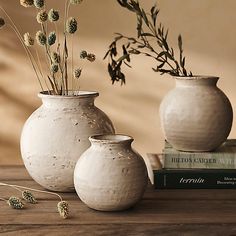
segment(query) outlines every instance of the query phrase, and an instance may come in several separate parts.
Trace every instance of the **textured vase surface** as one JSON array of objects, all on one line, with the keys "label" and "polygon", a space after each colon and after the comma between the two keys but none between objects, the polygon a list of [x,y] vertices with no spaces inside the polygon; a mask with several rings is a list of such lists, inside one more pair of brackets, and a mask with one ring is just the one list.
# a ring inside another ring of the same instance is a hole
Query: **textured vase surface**
[{"label": "textured vase surface", "polygon": [[100,136],[94,136],[90,138],[91,146],[80,158],[77,163],[74,174],[74,182],[76,191],[81,200],[91,208],[103,211],[115,211],[127,209],[137,203],[141,199],[147,184],[147,170],[143,158],[130,147],[133,139],[128,136],[120,135],[102,135]]},{"label": "textured vase surface", "polygon": [[212,151],[221,145],[227,138],[231,130],[233,115],[232,107],[229,100],[226,96],[216,85],[219,77],[201,76],[196,77],[176,77],[176,87],[167,94],[163,100],[160,107],[161,126],[166,139],[175,149],[185,151],[194,151],[198,152],[207,151]]},{"label": "textured vase surface", "polygon": [[80,91],[77,96],[65,96],[49,95],[45,92],[39,94],[43,104],[32,114],[26,122],[23,128],[21,138],[21,153],[26,168],[33,179],[42,186],[49,190],[67,192],[74,191],[73,178],[74,169],[77,161],[80,156],[90,145],[89,136],[96,134],[107,134],[114,133],[114,129],[111,121],[104,113],[94,105],[94,100],[99,94],[95,92]]}]

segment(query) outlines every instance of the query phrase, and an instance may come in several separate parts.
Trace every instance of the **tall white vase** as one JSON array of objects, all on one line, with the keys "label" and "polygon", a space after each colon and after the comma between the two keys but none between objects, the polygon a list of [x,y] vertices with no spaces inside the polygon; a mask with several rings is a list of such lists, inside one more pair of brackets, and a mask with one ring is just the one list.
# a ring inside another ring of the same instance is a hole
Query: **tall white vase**
[{"label": "tall white vase", "polygon": [[90,145],[89,136],[96,134],[107,134],[114,133],[114,129],[111,121],[105,114],[94,105],[94,100],[99,94],[96,92],[89,92],[81,91],[75,96],[64,96],[50,95],[46,92],[40,93],[39,96],[42,100],[43,104],[32,114],[26,122],[22,131],[21,140],[21,153],[26,168],[33,179],[42,186],[49,190],[67,192],[74,191],[73,178],[74,168],[79,157]]},{"label": "tall white vase", "polygon": [[143,158],[130,147],[133,140],[131,137],[123,135],[97,135],[90,138],[92,146],[86,151],[85,151],[77,162],[74,174],[74,183],[76,191],[81,200],[91,208],[103,211],[114,211],[127,209],[137,203],[141,199],[147,184],[147,170]]},{"label": "tall white vase", "polygon": [[233,117],[233,111],[229,100],[226,96],[216,85],[219,78],[217,77],[203,76],[197,76],[195,77],[176,77],[176,87],[167,94],[163,100],[160,107],[161,125],[166,139],[175,149],[185,151],[196,151],[194,152],[210,151],[215,149],[221,145],[227,138],[231,129]]}]

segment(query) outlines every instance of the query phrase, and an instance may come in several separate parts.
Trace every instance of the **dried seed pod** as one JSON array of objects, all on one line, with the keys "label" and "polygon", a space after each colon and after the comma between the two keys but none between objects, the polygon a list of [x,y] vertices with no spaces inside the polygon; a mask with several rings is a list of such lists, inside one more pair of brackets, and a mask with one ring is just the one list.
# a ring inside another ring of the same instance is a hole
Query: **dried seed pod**
[{"label": "dried seed pod", "polygon": [[81,59],[85,59],[86,58],[88,54],[87,51],[83,50],[82,52],[81,50],[80,57]]},{"label": "dried seed pod", "polygon": [[87,60],[91,61],[89,62],[94,62],[96,60],[96,56],[95,55],[90,53],[90,54],[87,55]]},{"label": "dried seed pod", "polygon": [[56,33],[54,32],[50,32],[49,36],[48,37],[48,45],[51,46],[54,44],[55,44],[56,40]]},{"label": "dried seed pod", "polygon": [[59,12],[53,9],[51,9],[48,14],[48,17],[49,21],[54,22],[58,21],[60,17]]},{"label": "dried seed pod", "polygon": [[22,191],[22,198],[27,202],[32,204],[36,204],[37,202],[37,201],[32,193],[26,190]]},{"label": "dried seed pod", "polygon": [[54,52],[52,52],[51,55],[51,59],[54,64],[59,64],[60,62],[60,57],[58,53]]},{"label": "dried seed pod", "polygon": [[48,17],[48,15],[46,11],[44,10],[42,10],[37,14],[36,18],[38,23],[43,23],[47,21]]},{"label": "dried seed pod", "polygon": [[25,7],[29,7],[33,6],[34,3],[33,0],[20,0],[20,4]]},{"label": "dried seed pod", "polygon": [[52,64],[51,66],[51,70],[52,74],[56,74],[58,72],[59,68],[58,64]]},{"label": "dried seed pod", "polygon": [[80,68],[76,69],[75,69],[74,73],[74,77],[75,79],[79,79],[81,75],[82,71],[82,69]]},{"label": "dried seed pod", "polygon": [[44,46],[46,44],[47,40],[46,36],[42,31],[38,31],[36,34],[36,39],[37,43],[41,46]]},{"label": "dried seed pod", "polygon": [[67,20],[66,25],[66,32],[70,34],[74,34],[77,30],[77,22],[75,18],[71,17]]},{"label": "dried seed pod", "polygon": [[45,3],[44,4],[44,0],[34,0],[34,4],[36,8],[40,8],[39,9],[44,7]]},{"label": "dried seed pod", "polygon": [[60,201],[57,205],[57,209],[61,217],[65,219],[68,217],[69,213],[69,204],[65,201]]},{"label": "dried seed pod", "polygon": [[23,37],[24,37],[24,44],[28,47],[30,47],[34,45],[34,38],[30,36],[31,35],[27,32],[28,33],[25,33]]},{"label": "dried seed pod", "polygon": [[11,196],[7,202],[9,206],[10,206],[14,209],[21,209],[25,206],[24,205],[20,198],[13,196],[12,197]]},{"label": "dried seed pod", "polygon": [[75,5],[80,4],[84,1],[82,0],[70,0],[70,3]]}]

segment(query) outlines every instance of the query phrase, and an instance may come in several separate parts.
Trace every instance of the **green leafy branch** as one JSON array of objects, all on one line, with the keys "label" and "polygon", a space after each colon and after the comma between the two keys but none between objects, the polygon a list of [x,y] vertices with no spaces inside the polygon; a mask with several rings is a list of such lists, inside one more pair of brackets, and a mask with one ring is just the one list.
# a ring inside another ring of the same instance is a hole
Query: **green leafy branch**
[{"label": "green leafy branch", "polygon": [[[143,55],[152,58],[158,64],[151,69],[162,74],[169,74],[173,76],[192,76],[192,71],[188,72],[185,66],[185,58],[183,54],[183,44],[181,35],[179,35],[178,40],[179,55],[177,60],[173,47],[168,46],[168,32],[161,23],[157,24],[159,10],[155,4],[151,9],[149,13],[146,13],[144,9],[140,5],[138,0],[116,0],[120,5],[135,14],[137,19],[137,37],[129,37],[116,32],[116,36],[110,46],[103,59],[109,58],[108,67],[108,71],[112,81],[112,84],[119,80],[123,85],[125,82],[125,76],[122,70],[122,65],[124,64],[130,68],[131,56],[136,55]],[[120,52],[122,52],[121,57],[117,44],[123,42]]]}]

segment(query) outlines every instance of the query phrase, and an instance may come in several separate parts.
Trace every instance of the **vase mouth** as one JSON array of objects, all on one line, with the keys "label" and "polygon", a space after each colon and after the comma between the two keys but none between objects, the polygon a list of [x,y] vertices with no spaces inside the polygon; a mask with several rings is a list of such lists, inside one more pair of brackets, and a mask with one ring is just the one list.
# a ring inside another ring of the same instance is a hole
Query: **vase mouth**
[{"label": "vase mouth", "polygon": [[121,134],[108,134],[104,135],[94,135],[89,137],[89,139],[91,142],[92,143],[105,143],[109,144],[126,143],[130,143],[134,141],[133,137],[127,135]]},{"label": "vase mouth", "polygon": [[40,91],[42,92],[38,93],[38,97],[43,98],[64,98],[68,99],[81,98],[88,98],[95,97],[99,96],[99,93],[95,91],[85,91],[81,90],[79,91],[69,90],[68,93],[68,95],[55,95],[50,93],[53,91]]},{"label": "vase mouth", "polygon": [[210,79],[214,80],[218,80],[219,78],[218,76],[206,75],[195,75],[193,76],[174,76],[175,79],[180,80],[205,80],[209,79],[210,81]]}]

